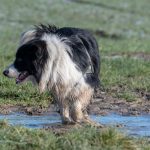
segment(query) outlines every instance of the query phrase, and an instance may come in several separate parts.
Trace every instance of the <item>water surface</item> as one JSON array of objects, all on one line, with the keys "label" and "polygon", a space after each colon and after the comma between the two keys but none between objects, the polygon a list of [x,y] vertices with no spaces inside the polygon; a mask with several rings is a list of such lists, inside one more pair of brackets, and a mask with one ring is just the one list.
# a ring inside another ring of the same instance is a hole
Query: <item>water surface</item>
[{"label": "water surface", "polygon": [[[102,124],[112,126],[120,125],[123,126],[119,129],[122,131],[125,131],[128,135],[137,136],[139,136],[144,137],[142,136],[150,137],[150,115],[134,116],[123,116],[115,114],[111,114],[106,116],[101,116],[91,115],[91,118],[97,122],[99,122]],[[11,113],[13,114],[5,115],[0,114],[0,120],[6,119],[11,125],[20,125],[29,128],[42,128],[46,125],[48,125],[54,123],[59,123],[61,122],[59,114],[55,113],[47,114],[39,116],[30,116],[23,113]]]},{"label": "water surface", "polygon": [[96,122],[100,122],[107,125],[111,125],[113,126],[120,125],[122,126],[121,130],[126,132],[128,134],[134,136],[141,136],[141,137],[143,136],[150,137],[150,115],[133,116],[125,116],[114,114],[109,114],[111,115],[104,116],[98,117],[100,116],[92,116],[93,120],[98,121]]}]

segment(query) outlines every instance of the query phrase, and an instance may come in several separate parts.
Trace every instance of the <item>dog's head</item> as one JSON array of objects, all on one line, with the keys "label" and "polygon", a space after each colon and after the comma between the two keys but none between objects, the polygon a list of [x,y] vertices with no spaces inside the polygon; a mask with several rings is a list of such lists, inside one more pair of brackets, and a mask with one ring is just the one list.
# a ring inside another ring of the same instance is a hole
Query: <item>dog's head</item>
[{"label": "dog's head", "polygon": [[12,78],[16,78],[16,82],[17,84],[27,80],[33,80],[33,79],[38,83],[39,83],[42,73],[44,66],[48,57],[48,53],[46,48],[46,44],[45,41],[39,40],[34,39],[34,40],[29,41],[26,43],[20,46],[17,51],[15,60],[9,67],[4,70],[3,74],[8,77]]}]

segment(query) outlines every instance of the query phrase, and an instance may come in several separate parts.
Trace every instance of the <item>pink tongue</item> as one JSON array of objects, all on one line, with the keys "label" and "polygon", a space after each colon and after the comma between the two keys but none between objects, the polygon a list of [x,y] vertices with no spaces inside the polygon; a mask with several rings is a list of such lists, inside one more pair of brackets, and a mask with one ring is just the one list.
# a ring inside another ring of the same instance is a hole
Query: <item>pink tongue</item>
[{"label": "pink tongue", "polygon": [[26,77],[27,73],[25,72],[21,74],[20,74],[18,78],[21,80],[22,80]]},{"label": "pink tongue", "polygon": [[16,84],[19,84],[21,82],[17,77],[16,82]]},{"label": "pink tongue", "polygon": [[21,82],[28,76],[28,72],[24,72],[23,74],[22,72],[16,80],[16,84],[20,83]]}]

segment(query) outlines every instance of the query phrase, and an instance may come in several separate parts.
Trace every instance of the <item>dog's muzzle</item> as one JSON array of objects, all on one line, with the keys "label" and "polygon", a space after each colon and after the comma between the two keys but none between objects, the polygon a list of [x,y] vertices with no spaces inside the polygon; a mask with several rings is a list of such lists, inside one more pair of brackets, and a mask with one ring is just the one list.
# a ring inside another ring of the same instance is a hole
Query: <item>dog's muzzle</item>
[{"label": "dog's muzzle", "polygon": [[4,70],[3,72],[4,76],[11,78],[15,78],[18,77],[19,73],[17,69],[15,68],[13,64],[11,65]]},{"label": "dog's muzzle", "polygon": [[3,73],[4,76],[8,77],[9,71],[10,70],[4,70]]}]

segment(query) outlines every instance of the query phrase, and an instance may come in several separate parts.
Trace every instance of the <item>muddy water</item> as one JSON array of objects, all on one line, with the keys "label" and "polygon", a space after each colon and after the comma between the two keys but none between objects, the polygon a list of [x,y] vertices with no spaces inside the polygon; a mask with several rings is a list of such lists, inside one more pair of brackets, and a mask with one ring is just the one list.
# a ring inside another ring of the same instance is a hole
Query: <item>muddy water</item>
[{"label": "muddy water", "polygon": [[[105,125],[112,126],[120,126],[119,130],[124,131],[128,134],[134,136],[143,136],[150,137],[150,115],[136,116],[124,116],[113,114],[109,114],[111,115],[103,116],[98,116],[92,115],[91,117],[92,119]],[[29,128],[42,128],[46,126],[47,125],[54,123],[59,123],[61,122],[60,117],[57,113],[47,114],[39,116],[31,116],[21,113],[11,113],[13,114],[5,115],[0,115],[0,120],[6,119],[11,125],[20,125]]]}]

